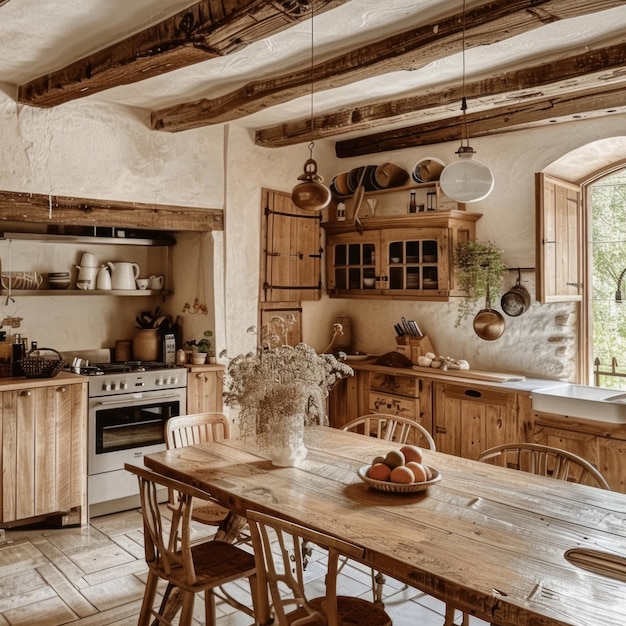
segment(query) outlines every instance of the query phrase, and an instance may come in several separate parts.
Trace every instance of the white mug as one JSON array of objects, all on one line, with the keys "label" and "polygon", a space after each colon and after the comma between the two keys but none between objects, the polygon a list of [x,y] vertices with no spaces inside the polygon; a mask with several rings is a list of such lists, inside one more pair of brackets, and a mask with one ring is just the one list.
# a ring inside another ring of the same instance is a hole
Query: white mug
[{"label": "white mug", "polygon": [[136,281],[137,289],[141,290],[145,290],[148,289],[149,285],[149,279],[147,278],[137,278]]},{"label": "white mug", "polygon": [[91,253],[83,252],[81,258],[80,265],[84,267],[97,267],[98,263],[96,261],[95,256]]},{"label": "white mug", "polygon": [[164,285],[164,277],[161,275],[151,275],[149,278],[149,290],[161,290]]}]

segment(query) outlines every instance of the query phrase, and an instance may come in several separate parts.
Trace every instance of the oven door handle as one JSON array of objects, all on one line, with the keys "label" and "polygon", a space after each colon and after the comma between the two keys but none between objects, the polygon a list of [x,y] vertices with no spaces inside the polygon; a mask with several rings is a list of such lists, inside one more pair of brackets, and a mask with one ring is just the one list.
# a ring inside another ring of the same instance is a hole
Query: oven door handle
[{"label": "oven door handle", "polygon": [[132,399],[127,397],[122,400],[96,401],[95,406],[110,406],[117,405],[132,406],[136,404],[145,404],[146,400],[181,400],[181,396],[174,394],[158,396],[152,395],[146,398],[142,393],[138,396],[133,396]]}]

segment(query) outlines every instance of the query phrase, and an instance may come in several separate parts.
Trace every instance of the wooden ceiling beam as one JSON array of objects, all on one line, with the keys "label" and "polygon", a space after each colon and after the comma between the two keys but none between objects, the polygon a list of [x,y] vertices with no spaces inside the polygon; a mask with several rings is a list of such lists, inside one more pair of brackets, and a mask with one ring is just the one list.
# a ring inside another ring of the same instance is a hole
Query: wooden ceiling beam
[{"label": "wooden ceiling beam", "polygon": [[[390,72],[416,70],[435,60],[461,50],[463,15],[459,13],[433,23],[364,45],[345,54],[317,64],[313,68],[313,80],[316,92],[334,88]],[[312,75],[310,67],[302,67],[291,72],[249,83],[223,96],[172,106],[152,113],[152,129],[175,132],[234,120],[307,94]],[[624,4],[618,0],[493,0],[466,11],[466,28],[465,39],[467,47],[492,44],[552,22],[597,12]]]},{"label": "wooden ceiling beam", "polygon": [[513,71],[466,83],[464,90],[460,84],[440,90],[432,90],[422,95],[382,101],[343,109],[315,117],[312,132],[310,118],[256,131],[255,144],[265,147],[281,147],[324,138],[335,137],[342,134],[371,129],[392,123],[407,122],[413,123],[424,118],[426,110],[429,117],[446,117],[458,111],[463,94],[470,100],[469,109],[475,108],[470,99],[476,98],[483,107],[488,101],[493,106],[508,100],[512,102],[560,94],[567,91],[603,85],[622,80],[626,73],[626,42]]},{"label": "wooden ceiling beam", "polygon": [[[121,85],[130,84],[220,56],[227,55],[295,24],[310,18],[310,0],[204,0],[155,25],[114,44],[74,62],[61,69],[21,85],[18,90],[18,101],[24,104],[45,107],[51,107]],[[313,0],[314,12],[319,13],[340,5],[349,0]]]},{"label": "wooden ceiling beam", "polygon": [[[570,122],[580,118],[622,113],[626,110],[626,90],[623,82],[597,88],[577,91],[547,98],[538,98],[508,106],[495,108],[473,113],[466,114],[470,144],[472,138],[502,133],[538,125],[552,123]],[[456,140],[461,141],[462,133],[462,116],[455,117],[402,128],[338,142],[335,145],[338,158],[345,158],[447,142]]]}]

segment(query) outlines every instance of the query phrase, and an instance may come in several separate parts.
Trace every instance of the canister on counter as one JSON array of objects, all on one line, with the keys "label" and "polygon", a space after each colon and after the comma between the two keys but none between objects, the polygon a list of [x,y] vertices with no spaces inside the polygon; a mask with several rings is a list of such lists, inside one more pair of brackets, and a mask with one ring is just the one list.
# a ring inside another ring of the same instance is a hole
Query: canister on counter
[{"label": "canister on counter", "polygon": [[115,345],[114,357],[116,362],[126,362],[131,360],[132,344],[132,340],[116,340]]}]

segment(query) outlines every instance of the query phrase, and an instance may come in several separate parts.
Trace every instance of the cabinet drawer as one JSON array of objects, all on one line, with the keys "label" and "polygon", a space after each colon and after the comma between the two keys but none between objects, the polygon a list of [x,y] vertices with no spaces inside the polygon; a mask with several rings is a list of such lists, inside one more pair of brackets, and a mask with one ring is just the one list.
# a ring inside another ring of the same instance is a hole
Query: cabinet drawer
[{"label": "cabinet drawer", "polygon": [[370,390],[385,392],[389,394],[405,396],[415,398],[419,398],[419,378],[411,376],[391,375],[380,373],[373,373],[370,377]]},{"label": "cabinet drawer", "polygon": [[397,415],[415,420],[420,422],[419,403],[418,399],[399,396],[371,391],[370,390],[368,408],[371,413],[385,413]]}]

